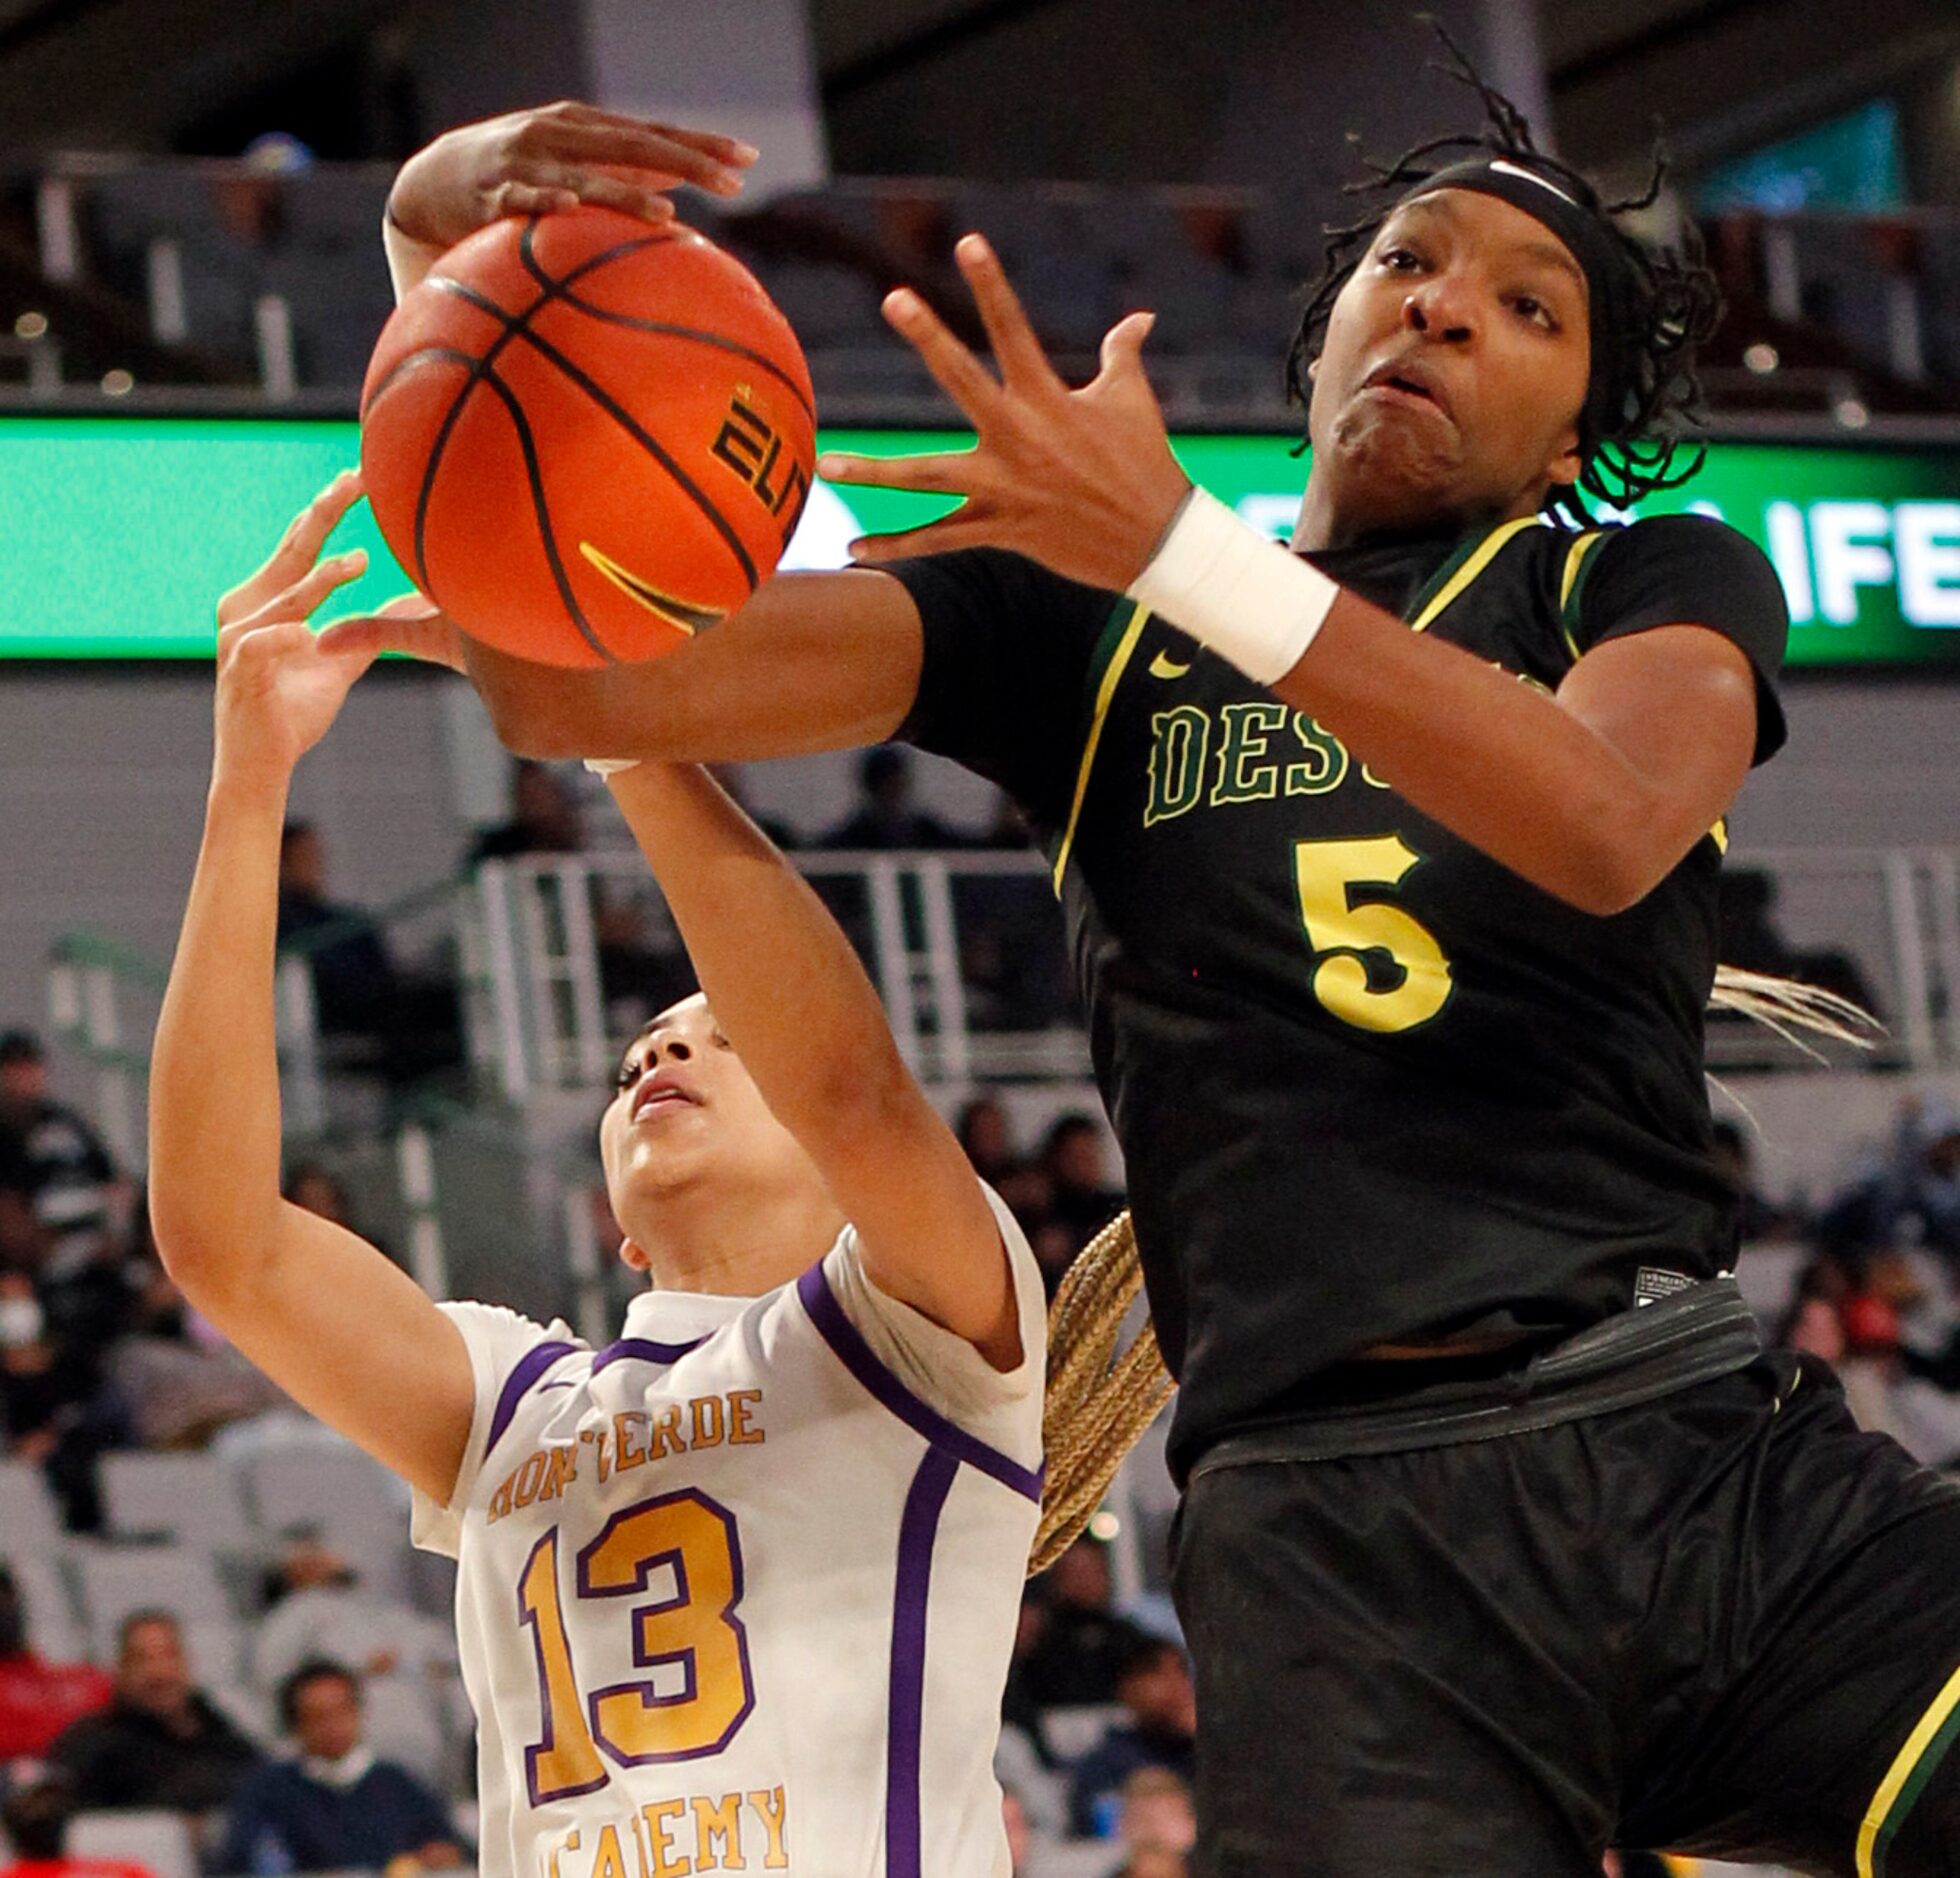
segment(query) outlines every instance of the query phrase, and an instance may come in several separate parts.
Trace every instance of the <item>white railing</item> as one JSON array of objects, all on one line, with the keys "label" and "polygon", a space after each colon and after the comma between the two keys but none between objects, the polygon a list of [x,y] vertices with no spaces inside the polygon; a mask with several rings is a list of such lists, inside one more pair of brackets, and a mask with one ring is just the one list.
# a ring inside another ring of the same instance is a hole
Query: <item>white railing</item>
[{"label": "white railing", "polygon": [[[839,912],[879,989],[901,1052],[916,1074],[929,1084],[962,1084],[980,1078],[1081,1079],[1089,1067],[1080,1028],[1049,1007],[1027,1026],[981,1020],[972,1007],[961,945],[986,919],[970,902],[989,882],[1005,885],[1016,906],[994,909],[1002,923],[1039,908],[1021,945],[1054,947],[1059,971],[1059,922],[1041,858],[1022,852],[836,852],[797,854],[795,864]],[[542,1089],[593,1088],[611,1071],[621,1039],[609,1014],[597,930],[600,905],[629,903],[642,913],[645,942],[678,958],[678,940],[644,865],[631,857],[549,856],[486,862],[464,897],[460,937],[466,980],[465,1012],[473,1059],[517,1106]],[[1025,883],[1024,897],[1007,883]]]},{"label": "white railing", "polygon": [[1867,976],[1888,1033],[1878,1053],[1882,1060],[1917,1069],[1960,1065],[1960,849],[1949,847],[1852,849],[1767,848],[1734,852],[1729,865],[1764,870],[1776,883],[1775,927],[1800,950],[1829,949],[1847,953]]},{"label": "white railing", "polygon": [[[1081,1081],[1088,1073],[1087,1045],[1066,1001],[1060,918],[1038,855],[1003,851],[838,852],[801,853],[793,859],[843,920],[876,982],[904,1057],[927,1084],[952,1088],[982,1079]],[[620,1040],[617,1008],[609,1009],[600,941],[600,908],[628,906],[640,921],[639,943],[686,975],[678,940],[657,889],[637,857],[622,854],[492,860],[447,896],[417,895],[413,914],[436,933],[453,932],[462,966],[470,1058],[485,1083],[519,1110],[544,1091],[590,1090],[604,1083]],[[1731,865],[1765,870],[1777,885],[1774,925],[1797,951],[1840,950],[1856,963],[1888,1028],[1877,1060],[1918,1070],[1960,1065],[1960,847],[1736,850]],[[162,966],[116,943],[80,936],[61,940],[48,962],[52,1025],[92,1074],[97,1122],[122,1165],[141,1166],[148,1045],[164,977]],[[308,969],[299,955],[284,956],[277,981],[282,1083],[289,1133],[310,1137],[333,1125],[331,1054],[323,1052]],[[1032,1011],[994,1008],[970,971],[970,943],[980,931],[1034,966],[1045,986]],[[1782,1059],[1753,1026],[1713,1030],[1709,1056],[1718,1069]]]},{"label": "white railing", "polygon": [[[1079,1026],[1052,1009],[1030,1021],[977,1009],[965,963],[976,920],[972,890],[986,881],[1027,883],[1029,930],[1006,943],[1055,949],[1059,973],[1059,917],[1033,910],[1049,905],[1046,864],[1033,854],[982,852],[831,853],[798,854],[795,864],[838,906],[880,990],[904,1058],[928,1085],[959,1085],[977,1079],[1082,1079],[1089,1067]],[[636,857],[545,857],[487,863],[466,898],[462,949],[472,985],[468,1003],[473,1056],[516,1105],[538,1090],[591,1088],[607,1075],[620,1039],[608,1012],[595,929],[595,907],[623,896],[644,909],[649,929],[677,957],[678,946],[659,896]],[[1778,885],[1774,925],[1797,952],[1843,952],[1865,981],[1886,1028],[1876,1060],[1915,1069],[1960,1064],[1960,849],[1738,850],[1732,864],[1764,869]],[[1711,1031],[1710,1060],[1726,1069],[1801,1060],[1757,1027],[1717,1027]]]}]

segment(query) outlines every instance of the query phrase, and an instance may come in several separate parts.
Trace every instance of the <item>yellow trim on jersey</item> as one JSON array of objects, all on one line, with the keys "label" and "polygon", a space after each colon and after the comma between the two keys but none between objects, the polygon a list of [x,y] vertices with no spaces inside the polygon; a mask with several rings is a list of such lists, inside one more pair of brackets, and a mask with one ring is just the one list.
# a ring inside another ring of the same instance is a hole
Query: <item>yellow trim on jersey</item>
[{"label": "yellow trim on jersey", "polygon": [[1522,529],[1542,525],[1536,514],[1507,522],[1492,530],[1409,624],[1415,632],[1425,631],[1484,570],[1503,546]]},{"label": "yellow trim on jersey", "polygon": [[1114,692],[1150,616],[1147,607],[1139,601],[1134,608],[1101,680],[1084,748],[1068,819],[1056,856],[1052,877],[1054,890],[1059,896],[1106,716]]},{"label": "yellow trim on jersey", "polygon": [[1856,1878],[1877,1878],[1883,1864],[1876,1856],[1877,1843],[1895,1804],[1933,1741],[1960,1702],[1960,1669],[1956,1669],[1917,1723],[1885,1775],[1860,1826],[1856,1844]]},{"label": "yellow trim on jersey", "polygon": [[1729,835],[1726,822],[1726,816],[1718,819],[1709,832],[1720,854],[1726,855],[1729,847]]},{"label": "yellow trim on jersey", "polygon": [[1581,534],[1568,550],[1562,574],[1559,595],[1559,620],[1561,633],[1575,662],[1583,655],[1571,630],[1567,614],[1573,592],[1586,559],[1604,538],[1602,533],[1595,531]]}]

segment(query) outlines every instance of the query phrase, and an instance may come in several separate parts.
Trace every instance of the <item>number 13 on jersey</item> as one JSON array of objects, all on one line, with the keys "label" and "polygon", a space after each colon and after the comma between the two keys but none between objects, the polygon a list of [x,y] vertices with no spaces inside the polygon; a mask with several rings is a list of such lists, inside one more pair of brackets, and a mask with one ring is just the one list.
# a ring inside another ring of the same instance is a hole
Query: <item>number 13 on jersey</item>
[{"label": "number 13 on jersey", "polygon": [[[532,1550],[518,1584],[518,1621],[532,1632],[543,1711],[542,1738],[524,1754],[533,1805],[594,1791],[610,1779],[606,1758],[621,1767],[695,1759],[726,1749],[755,1706],[746,1634],[735,1613],[742,1596],[741,1554],[735,1520],[728,1511],[694,1490],[685,1490],[640,1503],[614,1515],[576,1558],[578,1607],[592,1600],[639,1598],[622,1613],[630,1629],[631,1661],[642,1669],[668,1672],[666,1689],[647,1679],[617,1683],[581,1694],[559,1581],[559,1533],[554,1527]],[[657,1572],[672,1588],[647,1599]]]}]

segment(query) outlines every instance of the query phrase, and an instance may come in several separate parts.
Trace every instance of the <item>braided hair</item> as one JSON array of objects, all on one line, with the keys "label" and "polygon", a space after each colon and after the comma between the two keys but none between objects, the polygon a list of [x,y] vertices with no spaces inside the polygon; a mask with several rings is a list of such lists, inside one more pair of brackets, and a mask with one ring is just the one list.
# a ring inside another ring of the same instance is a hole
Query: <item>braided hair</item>
[{"label": "braided hair", "polygon": [[1361,157],[1370,174],[1344,187],[1344,194],[1376,200],[1371,213],[1349,225],[1327,228],[1322,273],[1309,289],[1284,369],[1287,400],[1304,408],[1310,399],[1308,367],[1319,354],[1334,303],[1404,193],[1466,157],[1494,156],[1523,164],[1552,180],[1595,219],[1619,252],[1632,288],[1631,315],[1615,333],[1596,333],[1591,382],[1608,390],[1606,399],[1590,398],[1580,417],[1579,450],[1584,467],[1576,485],[1554,487],[1546,505],[1588,522],[1586,497],[1622,509],[1689,480],[1702,465],[1704,449],[1683,445],[1682,429],[1704,422],[1695,353],[1718,324],[1723,303],[1691,224],[1678,251],[1642,242],[1615,218],[1650,207],[1657,200],[1668,165],[1657,147],[1648,187],[1636,197],[1608,203],[1585,176],[1537,147],[1530,124],[1514,104],[1485,80],[1439,22],[1430,20],[1447,56],[1437,68],[1477,93],[1486,119],[1480,131],[1425,140],[1391,161]]}]

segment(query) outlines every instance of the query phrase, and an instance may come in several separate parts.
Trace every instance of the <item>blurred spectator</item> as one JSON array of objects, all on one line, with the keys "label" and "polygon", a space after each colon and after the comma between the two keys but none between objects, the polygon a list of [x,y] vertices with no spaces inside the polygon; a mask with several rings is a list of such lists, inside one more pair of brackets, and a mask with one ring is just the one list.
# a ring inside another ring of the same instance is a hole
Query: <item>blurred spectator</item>
[{"label": "blurred spectator", "polygon": [[1795,954],[1774,923],[1774,910],[1778,888],[1771,874],[1756,867],[1724,868],[1719,885],[1719,958],[1740,970],[1787,975],[1794,968]]},{"label": "blurred spectator", "polygon": [[307,1661],[323,1659],[355,1665],[365,1676],[445,1674],[456,1667],[453,1626],[365,1588],[345,1558],[314,1535],[290,1539],[274,1572],[270,1609],[259,1625],[253,1653],[257,1682],[269,1686],[281,1683]]},{"label": "blurred spectator", "polygon": [[1807,1267],[1799,1277],[1795,1299],[1775,1341],[1782,1347],[1818,1357],[1835,1366],[1845,1355],[1845,1335],[1839,1307],[1850,1286],[1843,1266],[1834,1259],[1820,1258]]},{"label": "blurred spectator", "polygon": [[1739,1196],[1738,1237],[1745,1244],[1795,1236],[1803,1229],[1803,1219],[1790,1208],[1776,1206],[1765,1197],[1756,1184],[1753,1154],[1749,1138],[1739,1123],[1723,1117],[1712,1124],[1715,1165]]},{"label": "blurred spectator", "polygon": [[20,1272],[0,1272],[0,1443],[9,1457],[43,1468],[70,1530],[93,1531],[101,1521],[95,1467],[101,1453],[122,1438],[122,1421],[100,1390],[99,1352],[54,1327],[33,1283]]},{"label": "blurred spectator", "polygon": [[1115,1814],[1123,1791],[1133,1775],[1146,1768],[1169,1770],[1188,1786],[1195,1773],[1195,1695],[1185,1654],[1173,1643],[1131,1631],[1117,1677],[1117,1696],[1127,1713],[1075,1766],[1070,1795],[1071,1830],[1079,1835],[1108,1836],[1117,1824]]},{"label": "blurred spectator", "polygon": [[363,1742],[360,1686],[353,1673],[338,1663],[318,1658],[301,1665],[280,1685],[280,1720],[299,1750],[297,1758],[262,1764],[246,1777],[237,1792],[214,1870],[279,1878],[289,1873],[387,1869],[397,1858],[412,1858],[423,1870],[461,1867],[467,1857],[442,1802],[404,1769],[377,1758]]},{"label": "blurred spectator", "polygon": [[352,1213],[345,1187],[330,1170],[318,1162],[299,1162],[290,1170],[284,1183],[283,1196],[289,1203],[333,1223],[352,1229]]},{"label": "blurred spectator", "polygon": [[1028,1878],[1033,1840],[1033,1832],[1026,1810],[1016,1789],[1009,1785],[1002,1785],[1003,1815],[1010,1856],[1009,1878]]},{"label": "blurred spectator", "polygon": [[1163,1849],[1182,1855],[1190,1853],[1196,1839],[1195,1811],[1188,1783],[1164,1766],[1143,1766],[1122,1785],[1119,1835],[1131,1854],[1144,1849]]},{"label": "blurred spectator", "polygon": [[192,1684],[180,1626],[169,1613],[152,1610],[131,1613],[120,1625],[114,1696],[108,1707],[72,1723],[51,1746],[50,1758],[72,1776],[78,1803],[84,1807],[159,1808],[194,1814],[223,1808],[260,1756],[226,1717]]},{"label": "blurred spectator", "polygon": [[1775,916],[1778,886],[1773,874],[1759,868],[1724,869],[1719,888],[1719,956],[1725,963],[1745,970],[1790,976],[1853,1001],[1867,1011],[1876,1011],[1876,1000],[1859,964],[1851,954],[1841,948],[1799,949],[1791,945],[1777,927]]},{"label": "blurred spectator", "polygon": [[1094,1118],[1079,1112],[1062,1115],[1050,1127],[1039,1158],[1051,1181],[1050,1217],[1066,1229],[1075,1242],[1072,1250],[1079,1250],[1122,1209],[1123,1191],[1110,1177],[1103,1131]]},{"label": "blurred spectator", "polygon": [[820,846],[831,849],[880,851],[959,848],[971,845],[966,836],[915,805],[913,798],[913,759],[902,746],[887,744],[865,751],[858,764],[859,797],[847,818],[821,838]]},{"label": "blurred spectator", "polygon": [[1023,1155],[1018,1148],[1005,1105],[993,1094],[981,1094],[966,1102],[956,1120],[956,1133],[977,1174],[996,1190],[1031,1237],[1048,1218],[1053,1187],[1047,1171]]},{"label": "blurred spectator", "polygon": [[43,1755],[62,1730],[72,1722],[107,1705],[115,1690],[110,1677],[90,1664],[52,1664],[37,1654],[28,1641],[25,1607],[10,1569],[0,1562],[0,1763]]},{"label": "blurred spectator", "polygon": [[1881,1231],[1886,1238],[1895,1238],[1907,1221],[1915,1222],[1918,1240],[1960,1266],[1960,1114],[1943,1101],[1910,1098],[1900,1106],[1891,1159],[1885,1185]]},{"label": "blurred spectator", "polygon": [[538,855],[566,855],[579,853],[585,846],[579,804],[560,774],[541,762],[521,759],[513,764],[511,779],[511,812],[508,820],[479,832],[465,860],[472,867],[486,860]]},{"label": "blurred spectator", "polygon": [[0,1869],[0,1878],[153,1878],[147,1867],[128,1862],[70,1857],[66,1851],[66,1836],[76,1808],[76,1798],[69,1780],[56,1769],[36,1766],[18,1777],[0,1808],[0,1824],[15,1856],[15,1862]]},{"label": "blurred spectator", "polygon": [[402,972],[391,956],[379,923],[366,910],[329,898],[326,852],[316,829],[298,820],[287,823],[281,838],[276,935],[281,950],[298,950],[308,962],[318,1031],[335,1045],[341,1067],[372,1069],[397,1085],[461,1061],[460,1019],[454,985]]},{"label": "blurred spectator", "polygon": [[78,1113],[51,1099],[46,1051],[34,1033],[16,1029],[0,1035],[0,1261],[31,1273],[44,1291],[86,1281],[85,1273],[111,1250],[127,1202],[110,1155],[97,1134]]},{"label": "blurred spectator", "polygon": [[395,969],[378,924],[364,910],[329,899],[326,853],[316,829],[304,821],[288,822],[281,837],[276,933],[281,949],[300,943],[309,958],[317,1019],[321,1033],[339,1039],[367,1040],[378,1056],[385,1046],[386,1028],[393,1018]]},{"label": "blurred spectator", "polygon": [[1111,1878],[1187,1878],[1187,1864],[1185,1856],[1161,1845],[1136,1848]]},{"label": "blurred spectator", "polygon": [[1117,1673],[1133,1652],[1136,1634],[1111,1608],[1112,1587],[1105,1547],[1087,1536],[1070,1547],[1047,1573],[1044,1598],[1033,1637],[1010,1670],[1010,1700],[1024,1700],[1037,1711],[1053,1707],[1105,1704],[1117,1699]]},{"label": "blurred spectator", "polygon": [[960,1110],[956,1120],[955,1133],[978,1177],[997,1188],[1002,1179],[1010,1177],[1017,1162],[1009,1120],[1004,1105],[993,1095],[980,1095],[969,1100]]}]

